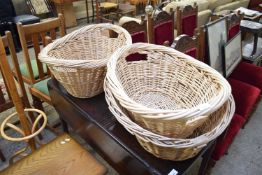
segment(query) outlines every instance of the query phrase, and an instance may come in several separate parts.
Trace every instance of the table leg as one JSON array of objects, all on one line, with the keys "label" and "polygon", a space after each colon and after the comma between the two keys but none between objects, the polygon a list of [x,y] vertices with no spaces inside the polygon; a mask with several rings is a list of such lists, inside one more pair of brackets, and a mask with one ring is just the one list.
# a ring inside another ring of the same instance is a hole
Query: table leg
[{"label": "table leg", "polygon": [[0,151],[0,158],[2,161],[6,161],[6,159],[3,154],[1,150]]},{"label": "table leg", "polygon": [[255,55],[257,48],[258,37],[258,33],[256,33],[255,32],[254,37],[253,50],[251,56],[251,58],[254,54]]},{"label": "table leg", "polygon": [[210,147],[204,154],[202,157],[203,157],[201,165],[199,170],[198,175],[205,175],[206,173],[207,167],[211,158],[211,154],[212,154],[216,144],[216,141],[214,141]]},{"label": "table leg", "polygon": [[59,116],[59,118],[60,118],[63,130],[65,133],[69,133],[68,125],[67,125],[66,121],[62,119],[63,118]]},{"label": "table leg", "polygon": [[[91,0],[92,8],[92,22],[94,22],[95,15],[94,2],[95,1]],[[97,12],[96,11],[96,13],[97,13]]]},{"label": "table leg", "polygon": [[89,20],[89,18],[88,7],[89,9],[88,4],[88,0],[85,0],[86,5],[86,9],[87,19],[87,23],[91,22]]}]

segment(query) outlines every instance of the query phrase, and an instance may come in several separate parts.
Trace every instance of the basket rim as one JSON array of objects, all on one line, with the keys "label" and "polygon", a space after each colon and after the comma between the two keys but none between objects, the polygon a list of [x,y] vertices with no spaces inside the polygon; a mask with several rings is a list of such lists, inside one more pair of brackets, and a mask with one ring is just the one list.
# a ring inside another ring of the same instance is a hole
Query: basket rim
[{"label": "basket rim", "polygon": [[74,67],[81,67],[85,68],[86,67],[91,67],[87,65],[90,64],[95,64],[96,66],[105,65],[106,65],[107,62],[109,58],[107,58],[96,60],[92,59],[86,60],[81,60],[72,58],[68,59],[57,59],[56,57],[48,55],[49,51],[63,44],[76,37],[77,35],[85,32],[94,30],[98,28],[110,29],[114,31],[119,34],[119,33],[123,33],[126,39],[125,43],[126,45],[130,45],[132,44],[132,40],[131,36],[127,31],[127,30],[117,25],[116,25],[109,23],[103,23],[101,24],[93,24],[85,26],[72,32],[68,34],[63,37],[57,39],[53,42],[49,44],[45,47],[42,50],[39,54],[39,57],[38,57],[40,61],[46,63],[60,66],[76,68]]},{"label": "basket rim", "polygon": [[[232,94],[230,96],[228,100],[227,107],[227,109],[222,120],[221,120],[217,126],[210,131],[194,138],[185,139],[177,138],[172,138],[154,133],[142,127],[130,119],[122,110],[116,103],[115,99],[109,100],[109,96],[111,95],[114,99],[114,96],[110,90],[111,89],[105,89],[105,94],[106,100],[108,104],[111,112],[115,117],[120,124],[131,134],[136,136],[142,137],[144,141],[149,142],[150,142],[159,146],[166,147],[171,147],[184,148],[196,146],[204,146],[211,141],[218,137],[226,128],[229,124],[235,112],[235,103]],[[123,116],[128,122],[128,124],[124,124],[122,120],[120,118]],[[137,127],[140,131],[136,131],[132,128]],[[114,107],[112,108],[112,105],[109,105],[111,101],[113,104],[114,102]],[[118,112],[114,112],[114,108],[117,108]],[[105,82],[105,88],[106,86],[106,80]],[[165,143],[169,141],[169,144]],[[227,115],[227,117],[224,116]],[[148,135],[145,134],[147,133]]]},{"label": "basket rim", "polygon": [[[178,118],[187,116],[191,117],[195,115],[201,115],[208,112],[211,113],[218,109],[229,97],[231,93],[231,87],[225,78],[219,73],[215,70],[209,66],[189,56],[174,49],[163,46],[145,43],[135,43],[135,44],[123,46],[113,53],[107,64],[107,71],[106,78],[109,84],[109,88],[113,91],[116,98],[120,101],[121,105],[131,110],[144,115],[143,117],[147,117],[147,114],[153,114],[155,118],[167,118],[177,116]],[[147,107],[135,101],[128,96],[125,92],[123,87],[116,74],[116,68],[117,62],[121,55],[127,52],[130,54],[132,49],[135,49],[143,51],[146,50],[155,50],[158,52],[162,52],[167,53],[171,55],[176,56],[187,61],[188,62],[204,70],[220,81],[219,83],[221,87],[221,89],[217,96],[210,99],[208,103],[203,103],[189,109],[178,109],[174,110],[162,109],[156,109]],[[212,110],[210,110],[210,106],[213,106]],[[157,114],[161,114],[162,116],[158,115]],[[152,118],[152,116],[149,117]]]}]

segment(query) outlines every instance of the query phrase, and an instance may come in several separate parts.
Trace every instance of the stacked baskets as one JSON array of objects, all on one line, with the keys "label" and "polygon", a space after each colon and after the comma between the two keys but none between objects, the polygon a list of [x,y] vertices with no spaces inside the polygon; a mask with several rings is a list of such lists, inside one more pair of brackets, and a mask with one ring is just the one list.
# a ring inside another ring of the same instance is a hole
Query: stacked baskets
[{"label": "stacked baskets", "polygon": [[57,40],[45,47],[39,55],[39,59],[43,62],[47,64],[52,73],[55,77],[65,88],[72,96],[84,98],[95,96],[103,91],[103,83],[106,72],[106,65],[108,60],[115,50],[124,45],[130,45],[132,42],[130,34],[124,29],[116,25],[108,24],[97,24],[87,26],[73,32]]},{"label": "stacked baskets", "polygon": [[[141,43],[125,46],[116,51],[112,56],[107,65],[107,73],[104,87],[106,96],[110,111],[114,114],[117,119],[131,134],[135,135],[139,143],[148,151],[158,157],[171,160],[184,160],[192,157],[198,153],[206,144],[217,137],[223,132],[230,122],[235,110],[235,105],[231,93],[231,89],[228,83],[218,72],[206,65],[186,55],[167,47]],[[133,53],[147,54],[147,59],[138,61],[127,61],[126,57]]]}]

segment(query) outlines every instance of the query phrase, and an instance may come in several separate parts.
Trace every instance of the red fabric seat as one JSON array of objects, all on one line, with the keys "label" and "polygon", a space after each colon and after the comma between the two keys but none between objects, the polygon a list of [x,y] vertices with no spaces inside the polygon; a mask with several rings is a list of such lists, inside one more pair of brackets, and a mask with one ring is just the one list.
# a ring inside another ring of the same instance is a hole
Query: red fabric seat
[{"label": "red fabric seat", "polygon": [[188,50],[185,52],[185,54],[190,56],[194,58],[198,57],[197,56],[197,48],[193,48]]},{"label": "red fabric seat", "polygon": [[214,160],[218,161],[225,153],[228,149],[232,142],[235,137],[244,124],[245,123],[245,119],[241,116],[237,114],[235,114],[232,119],[227,131],[223,139],[218,140],[212,155],[213,160]]},{"label": "red fabric seat", "polygon": [[155,40],[154,43],[158,45],[163,45],[165,41],[168,41],[170,44],[171,45],[174,39],[174,33],[172,25],[173,27],[173,21],[167,21],[165,22],[164,22],[155,26],[154,27],[154,36]]},{"label": "red fabric seat", "polygon": [[148,42],[146,41],[145,40],[145,34],[147,34],[143,31],[139,31],[141,32],[137,32],[132,34],[131,33],[132,43],[144,42]]},{"label": "red fabric seat", "polygon": [[[145,41],[145,37],[146,33],[143,31],[139,31],[141,32],[138,32],[131,34],[132,42],[133,43],[143,42],[148,42],[146,41]],[[126,60],[129,61],[133,61],[146,60],[146,55],[135,53],[133,54],[129,54],[131,55],[127,56]]]},{"label": "red fabric seat", "polygon": [[237,80],[230,78],[228,80],[232,88],[232,92],[236,105],[236,113],[242,116],[246,119],[248,118],[254,107],[260,95],[261,90],[256,87],[238,80]]},{"label": "red fabric seat", "polygon": [[257,66],[243,61],[239,63],[239,64],[235,69],[230,76],[230,78],[233,78],[239,80],[257,87],[261,90],[262,90],[262,67]]},{"label": "red fabric seat", "polygon": [[231,28],[228,32],[228,41],[232,39],[240,30],[240,24],[238,24],[232,27]]},{"label": "red fabric seat", "polygon": [[197,15],[192,15],[190,16],[189,16],[182,18],[182,34],[185,34],[190,36],[191,38],[194,34],[194,32],[197,27]]}]

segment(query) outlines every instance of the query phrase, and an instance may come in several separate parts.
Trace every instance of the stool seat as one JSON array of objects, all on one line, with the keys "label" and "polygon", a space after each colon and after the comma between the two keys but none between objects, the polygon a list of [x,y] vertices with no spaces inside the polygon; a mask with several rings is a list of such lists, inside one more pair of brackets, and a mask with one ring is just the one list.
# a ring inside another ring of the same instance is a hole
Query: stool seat
[{"label": "stool seat", "polygon": [[101,164],[89,153],[67,134],[60,135],[56,139],[45,145],[36,151],[22,159],[16,162],[10,166],[2,172],[0,172],[0,175],[12,175],[16,174],[23,175],[80,175],[103,175],[106,171],[105,167]]},{"label": "stool seat", "polygon": [[113,8],[117,8],[118,4],[109,2],[102,2],[101,4],[100,2],[100,7],[107,9]]},{"label": "stool seat", "polygon": [[24,25],[36,23],[40,22],[40,18],[36,16],[27,14],[23,15],[19,15],[14,17],[13,18],[14,23],[18,23],[19,22],[23,24]]}]

